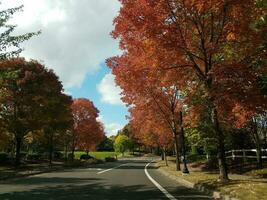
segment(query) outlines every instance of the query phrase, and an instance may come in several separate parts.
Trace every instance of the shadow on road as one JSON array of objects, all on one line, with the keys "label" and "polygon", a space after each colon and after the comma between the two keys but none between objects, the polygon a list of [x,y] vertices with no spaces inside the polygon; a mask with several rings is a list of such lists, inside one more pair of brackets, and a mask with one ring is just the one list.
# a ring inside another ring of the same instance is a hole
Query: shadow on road
[{"label": "shadow on road", "polygon": [[[95,200],[137,200],[135,199],[157,200],[164,199],[161,193],[156,189],[152,188],[148,189],[148,188],[144,189],[144,185],[121,186],[121,185],[111,185],[103,183],[91,183],[93,184],[79,185],[62,185],[54,187],[48,186],[36,189],[33,189],[29,191],[8,193],[6,194],[0,194],[0,199],[7,200],[22,200],[20,199],[28,200],[32,199],[37,200],[41,199],[58,200],[84,200],[82,199],[90,200],[88,199]],[[40,184],[51,181],[59,183],[65,182],[66,180],[65,178],[59,179],[60,178],[51,180],[37,179],[34,182],[40,181]],[[73,184],[73,180],[69,179],[66,181],[71,181]],[[79,181],[84,182],[84,178]],[[78,179],[75,179],[76,183],[77,183]]]}]

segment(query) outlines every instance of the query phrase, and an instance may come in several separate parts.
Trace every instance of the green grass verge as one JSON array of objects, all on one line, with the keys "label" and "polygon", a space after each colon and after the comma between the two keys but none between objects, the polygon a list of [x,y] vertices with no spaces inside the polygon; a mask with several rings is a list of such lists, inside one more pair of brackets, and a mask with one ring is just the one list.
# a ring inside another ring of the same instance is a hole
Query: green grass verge
[{"label": "green grass verge", "polygon": [[[100,159],[104,160],[107,157],[115,157],[116,155],[118,156],[121,154],[117,152],[89,152],[89,156],[90,155],[96,158],[96,159]],[[75,157],[76,159],[80,159],[80,157],[82,154],[86,154],[86,152],[80,151],[76,151],[75,153]]]},{"label": "green grass verge", "polygon": [[[242,200],[267,200],[267,181],[263,179],[248,178],[240,176],[230,175],[230,181],[226,183],[219,182],[218,180],[219,174],[212,172],[194,171],[190,170],[190,175],[183,175],[182,173],[175,170],[175,165],[173,162],[169,162],[169,166],[167,168],[164,161],[160,161],[157,165],[165,171],[171,174],[184,179],[190,182],[195,183],[200,183],[207,186],[207,187],[239,199]],[[259,174],[264,174],[267,169],[261,170],[255,170],[252,172]],[[170,160],[174,160],[171,157]]]}]

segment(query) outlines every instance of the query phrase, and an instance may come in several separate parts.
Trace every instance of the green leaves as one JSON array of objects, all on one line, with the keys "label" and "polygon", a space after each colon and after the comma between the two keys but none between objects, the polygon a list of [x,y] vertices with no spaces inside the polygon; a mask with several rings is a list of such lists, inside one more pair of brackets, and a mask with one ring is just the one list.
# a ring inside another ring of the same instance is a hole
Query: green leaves
[{"label": "green leaves", "polygon": [[1,60],[14,57],[19,55],[23,50],[20,46],[21,43],[28,40],[32,37],[40,34],[42,32],[40,31],[36,32],[32,32],[20,35],[12,35],[16,27],[16,25],[11,25],[7,24],[9,20],[12,16],[14,14],[17,12],[22,11],[23,6],[19,6],[21,7],[12,8],[5,10],[0,11],[0,28],[2,31],[0,34],[0,60]]}]

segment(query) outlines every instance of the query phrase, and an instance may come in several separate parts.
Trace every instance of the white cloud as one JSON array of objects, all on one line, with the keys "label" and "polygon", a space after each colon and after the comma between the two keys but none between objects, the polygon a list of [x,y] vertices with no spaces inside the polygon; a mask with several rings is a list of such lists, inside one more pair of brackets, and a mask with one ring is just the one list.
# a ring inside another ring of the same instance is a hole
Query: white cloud
[{"label": "white cloud", "polygon": [[121,94],[121,89],[120,87],[116,85],[113,74],[108,73],[110,74],[106,74],[97,87],[98,92],[101,94],[101,100],[102,102],[114,105],[121,105],[123,104],[120,98],[121,98],[120,92]]},{"label": "white cloud", "polygon": [[28,41],[24,44],[25,50],[22,55],[27,58],[31,58],[43,61],[48,67],[54,69],[61,79],[65,88],[80,87],[87,74],[91,74],[98,70],[106,58],[120,53],[118,47],[118,42],[113,40],[109,34],[113,27],[112,22],[119,9],[120,5],[117,0],[69,0],[60,1],[50,0],[40,0],[36,1],[30,0],[2,0],[1,9],[24,4],[24,12],[17,13],[11,23],[18,24],[17,33],[22,33],[41,30],[42,34]]},{"label": "white cloud", "polygon": [[107,136],[116,135],[118,131],[122,129],[123,127],[124,126],[117,123],[111,123],[109,124],[105,124],[105,131]]}]

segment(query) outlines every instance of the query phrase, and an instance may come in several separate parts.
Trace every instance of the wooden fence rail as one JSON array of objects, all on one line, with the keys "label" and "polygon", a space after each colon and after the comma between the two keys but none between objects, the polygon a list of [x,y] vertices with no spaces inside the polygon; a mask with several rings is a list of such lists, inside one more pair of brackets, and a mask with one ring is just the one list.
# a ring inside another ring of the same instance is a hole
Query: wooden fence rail
[{"label": "wooden fence rail", "polygon": [[[246,160],[247,158],[252,159],[257,159],[257,154],[256,156],[257,150],[255,149],[243,149],[241,150],[236,150],[226,151],[226,158],[229,159],[235,160],[235,158],[243,158],[243,160]],[[267,159],[267,149],[262,149],[262,159]],[[251,155],[251,153],[255,153],[255,155]],[[250,152],[250,155],[248,155],[249,153],[247,152]]]}]

